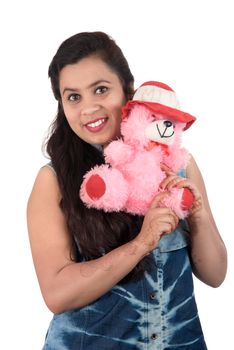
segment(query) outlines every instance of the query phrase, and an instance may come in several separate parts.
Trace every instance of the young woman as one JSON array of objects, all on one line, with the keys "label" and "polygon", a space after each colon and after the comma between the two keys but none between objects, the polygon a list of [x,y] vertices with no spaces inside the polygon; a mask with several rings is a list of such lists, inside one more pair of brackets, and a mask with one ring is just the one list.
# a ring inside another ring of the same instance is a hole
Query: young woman
[{"label": "young woman", "polygon": [[[126,101],[132,97],[134,80],[125,58],[113,39],[101,32],[87,32],[76,34],[62,43],[50,64],[49,73],[55,98],[58,102],[58,111],[46,145],[51,162],[39,170],[28,204],[28,227],[33,259],[43,297],[48,307],[54,314],[48,331],[43,349],[53,350],[142,349],[182,349],[199,350],[206,349],[193,291],[192,271],[201,280],[210,286],[217,287],[224,281],[226,270],[226,249],[217,229],[210,209],[202,176],[192,156],[184,178],[166,169],[167,177],[161,185],[165,192],[156,196],[144,218],[121,212],[105,213],[101,210],[87,209],[79,198],[79,190],[85,172],[95,165],[103,163],[102,149],[112,140],[120,136],[121,110]],[[158,207],[162,197],[170,194],[170,189],[174,186],[191,188],[195,201],[187,221],[180,221],[170,209]]]}]

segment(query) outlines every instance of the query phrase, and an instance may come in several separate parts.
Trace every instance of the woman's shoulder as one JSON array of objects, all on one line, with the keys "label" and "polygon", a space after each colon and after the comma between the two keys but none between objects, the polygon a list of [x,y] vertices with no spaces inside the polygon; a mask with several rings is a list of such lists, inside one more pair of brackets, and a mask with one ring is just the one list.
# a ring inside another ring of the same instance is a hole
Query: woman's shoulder
[{"label": "woman's shoulder", "polygon": [[48,169],[55,175],[56,175],[56,173],[52,164],[52,162],[48,162],[48,163],[43,165],[40,170],[45,169],[43,168]]},{"label": "woman's shoulder", "polygon": [[36,176],[36,177],[32,190],[29,200],[29,203],[32,202],[40,200],[50,202],[54,200],[58,203],[61,199],[61,195],[60,191],[56,174],[51,164],[49,163],[44,165],[39,169],[39,170]]},{"label": "woman's shoulder", "polygon": [[51,164],[52,163],[47,163],[40,168],[36,177],[36,182],[37,182],[41,183],[42,187],[44,184],[45,186],[53,184],[57,186],[58,186],[58,182],[55,170],[54,169]]}]

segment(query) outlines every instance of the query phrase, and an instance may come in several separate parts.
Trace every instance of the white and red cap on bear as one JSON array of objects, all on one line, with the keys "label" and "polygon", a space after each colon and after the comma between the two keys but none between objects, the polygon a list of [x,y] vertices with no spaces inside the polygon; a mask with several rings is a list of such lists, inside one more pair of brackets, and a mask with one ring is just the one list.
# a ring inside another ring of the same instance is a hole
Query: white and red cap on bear
[{"label": "white and red cap on bear", "polygon": [[158,113],[164,115],[168,117],[172,120],[181,122],[186,123],[184,130],[188,129],[196,119],[196,118],[188,113],[181,111],[177,97],[174,91],[167,85],[163,83],[154,81],[149,81],[142,84],[136,91],[134,95],[132,100],[128,101],[126,105],[123,107],[123,111],[122,118],[125,119],[128,115],[133,106],[137,104],[142,105],[148,108],[153,112]]}]

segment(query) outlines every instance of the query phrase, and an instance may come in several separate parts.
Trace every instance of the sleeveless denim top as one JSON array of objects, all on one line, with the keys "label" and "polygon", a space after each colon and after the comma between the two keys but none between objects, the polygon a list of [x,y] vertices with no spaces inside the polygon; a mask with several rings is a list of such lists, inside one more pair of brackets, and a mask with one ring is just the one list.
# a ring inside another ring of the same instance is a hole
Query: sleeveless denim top
[{"label": "sleeveless denim top", "polygon": [[192,273],[188,252],[188,243],[186,239],[188,229],[185,221],[181,221],[178,227],[172,234],[162,237],[158,246],[151,253],[154,266],[150,273],[146,271],[141,279],[121,284],[115,286],[100,298],[88,305],[81,308],[54,315],[48,330],[43,350],[178,350],[203,350],[207,349],[202,331],[195,300]]}]

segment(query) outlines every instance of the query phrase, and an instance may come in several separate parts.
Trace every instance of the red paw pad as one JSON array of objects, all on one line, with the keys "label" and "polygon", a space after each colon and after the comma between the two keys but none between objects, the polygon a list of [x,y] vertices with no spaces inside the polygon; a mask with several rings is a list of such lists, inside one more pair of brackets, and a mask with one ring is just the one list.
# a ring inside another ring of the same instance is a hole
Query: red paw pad
[{"label": "red paw pad", "polygon": [[183,194],[182,197],[181,206],[183,210],[188,210],[192,207],[194,200],[194,196],[192,192],[188,188],[184,188]]},{"label": "red paw pad", "polygon": [[98,175],[92,175],[89,179],[86,184],[86,191],[90,198],[94,200],[97,199],[98,199],[103,196],[106,190],[106,186],[105,183],[102,178]]}]

